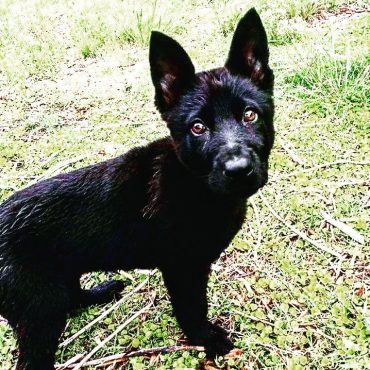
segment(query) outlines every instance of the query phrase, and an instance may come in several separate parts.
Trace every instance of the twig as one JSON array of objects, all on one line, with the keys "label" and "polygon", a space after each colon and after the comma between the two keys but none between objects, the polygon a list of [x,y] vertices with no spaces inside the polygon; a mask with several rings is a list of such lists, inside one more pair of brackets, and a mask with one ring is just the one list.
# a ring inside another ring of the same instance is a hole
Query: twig
[{"label": "twig", "polygon": [[64,169],[68,167],[72,164],[80,161],[86,158],[91,155],[83,154],[85,155],[80,155],[76,157],[61,162],[47,171],[45,172],[41,175],[35,178],[27,184],[24,188],[28,187],[34,184],[39,181],[47,178]]},{"label": "twig", "polygon": [[257,255],[257,252],[259,249],[261,245],[262,239],[262,233],[260,220],[259,213],[258,209],[253,199],[250,199],[250,203],[253,209],[255,216],[257,227],[258,234],[257,239],[257,244],[254,250],[254,257],[256,261],[258,257]]},{"label": "twig", "polygon": [[263,347],[274,351],[283,353],[288,354],[297,354],[304,353],[303,351],[297,350],[294,351],[290,350],[286,350],[273,345],[268,344],[259,342],[254,341],[256,342],[250,342],[252,343]]},{"label": "twig", "polygon": [[251,320],[254,321],[263,323],[270,326],[274,326],[272,325],[274,324],[269,321],[264,319],[258,318],[254,316],[242,313],[241,311],[234,310],[231,312]]},{"label": "twig", "polygon": [[167,346],[152,348],[139,350],[130,352],[126,354],[126,357],[133,357],[149,355],[158,354],[162,354],[169,353],[177,351],[205,351],[205,349],[203,346],[183,345],[179,346],[175,345],[171,346]]},{"label": "twig", "polygon": [[274,210],[262,193],[263,192],[258,193],[263,202],[273,215],[287,227],[304,240],[308,242],[317,248],[330,254],[335,256],[340,259],[344,258],[340,253],[330,248],[323,244],[319,243],[316,241],[308,237],[305,233],[291,225]]},{"label": "twig", "polygon": [[300,173],[303,173],[315,171],[319,169],[320,169],[337,165],[345,164],[360,165],[365,166],[370,165],[370,161],[360,161],[340,160],[336,160],[338,161],[329,162],[307,168],[302,169],[286,174],[284,174],[275,178],[271,179],[272,183],[274,181],[278,181],[278,180],[292,177]]},{"label": "twig", "polygon": [[[68,338],[60,344],[60,348],[66,346],[95,324],[100,321],[119,306],[126,300],[131,296],[141,289],[143,286],[147,284],[151,275],[149,275],[143,282],[138,285],[131,291],[116,302],[109,308],[106,310],[100,315],[77,332],[75,334]],[[154,272],[153,270],[152,275]]]},{"label": "twig", "polygon": [[101,342],[91,351],[81,360],[81,362],[76,365],[76,366],[72,369],[77,370],[84,366],[91,357],[102,348],[112,339],[134,320],[150,308],[153,304],[153,300],[151,300],[146,306],[137,312],[124,322],[116,328],[117,329],[113,332]]},{"label": "twig", "polygon": [[370,185],[370,178],[369,178],[365,180],[360,180],[344,181],[340,182],[333,186],[337,189],[343,187],[349,186],[364,185]]},{"label": "twig", "polygon": [[61,153],[61,150],[59,150],[55,152],[50,155],[45,161],[41,163],[41,167],[45,167],[48,164],[57,156]]},{"label": "twig", "polygon": [[359,253],[359,247],[357,244],[356,246],[352,256],[349,266],[350,269],[353,269],[355,264],[356,259]]},{"label": "twig", "polygon": [[72,364],[74,364],[78,361],[80,361],[83,357],[83,355],[82,354],[78,354],[71,358],[63,364],[59,365],[57,365],[58,370],[63,370],[71,367],[75,365]]},{"label": "twig", "polygon": [[55,166],[50,169],[40,176],[39,177],[38,179],[43,179],[48,177],[70,166],[70,165],[80,161],[91,155],[89,154],[83,154],[81,155],[80,155],[70,159],[68,159],[59,163]]},{"label": "twig", "polygon": [[290,148],[284,141],[280,140],[279,142],[280,144],[288,154],[289,154],[293,161],[301,165],[303,165],[306,163],[291,149]]},{"label": "twig", "polygon": [[322,216],[327,222],[336,227],[351,238],[357,242],[363,245],[365,244],[365,241],[363,236],[358,232],[348,225],[338,220],[336,220],[329,214],[323,211],[321,213]]},{"label": "twig", "polygon": [[[184,345],[181,346],[175,345],[171,346],[155,347],[153,348],[143,349],[135,351],[113,355],[86,362],[81,366],[84,367],[93,366],[96,368],[124,362],[130,357],[134,357],[152,355],[156,355],[174,352],[181,351],[204,351],[204,347],[200,346]],[[59,365],[58,370],[63,369],[59,366],[65,366],[66,364]]]},{"label": "twig", "polygon": [[321,329],[317,328],[314,328],[313,331],[315,333],[321,336],[322,336],[327,339],[331,341],[335,341],[336,340],[332,337],[324,333]]}]

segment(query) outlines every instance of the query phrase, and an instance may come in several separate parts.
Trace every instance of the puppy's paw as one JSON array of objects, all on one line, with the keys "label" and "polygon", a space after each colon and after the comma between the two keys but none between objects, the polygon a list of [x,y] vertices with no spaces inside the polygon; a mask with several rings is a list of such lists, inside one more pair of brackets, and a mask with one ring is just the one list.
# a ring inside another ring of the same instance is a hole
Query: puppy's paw
[{"label": "puppy's paw", "polygon": [[204,346],[206,351],[207,357],[213,358],[217,355],[222,356],[230,352],[234,347],[233,343],[229,340],[227,336],[227,332],[223,329],[215,324],[208,322],[203,326],[201,327],[199,332],[189,340],[192,344]]},{"label": "puppy's paw", "polygon": [[111,280],[113,281],[108,281],[103,283],[92,289],[92,293],[96,296],[97,302],[98,303],[107,303],[119,297],[121,292],[124,288],[125,284],[121,281],[115,280]]}]

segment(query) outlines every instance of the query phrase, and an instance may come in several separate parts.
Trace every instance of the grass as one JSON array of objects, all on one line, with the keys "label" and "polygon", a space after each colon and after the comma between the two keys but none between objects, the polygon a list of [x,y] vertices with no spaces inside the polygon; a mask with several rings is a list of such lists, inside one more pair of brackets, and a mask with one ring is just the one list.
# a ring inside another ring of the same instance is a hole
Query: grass
[{"label": "grass", "polygon": [[[44,175],[50,175],[106,159],[166,134],[166,128],[153,106],[153,90],[150,80],[147,45],[151,29],[158,29],[178,39],[191,55],[198,70],[221,65],[225,59],[236,21],[250,6],[255,5],[261,14],[271,41],[271,62],[276,74],[276,122],[277,140],[271,161],[270,181],[262,193],[278,215],[313,239],[343,255],[341,259],[320,250],[301,238],[274,216],[258,194],[253,198],[244,227],[214,266],[209,287],[210,316],[227,328],[242,354],[230,359],[218,358],[213,368],[244,369],[368,369],[370,325],[368,302],[370,289],[369,266],[369,165],[362,164],[370,158],[369,139],[369,53],[367,41],[369,14],[365,1],[314,0],[290,1],[174,1],[150,0],[120,1],[3,0],[0,4],[0,200]],[[96,358],[137,348],[144,348],[181,343],[183,337],[174,317],[160,275],[155,272],[146,288],[133,296],[107,317],[69,345],[58,350],[57,361],[61,364],[78,353],[86,354],[148,302],[148,292],[156,292],[155,307],[133,322],[96,354]],[[131,358],[126,369],[212,369],[204,363],[204,354],[195,352],[177,352],[150,358]],[[126,281],[126,294],[147,277],[145,270],[112,274],[95,273],[84,276],[83,282],[88,288],[114,276]],[[16,357],[15,340],[9,325],[0,321],[0,361],[2,369],[10,369]],[[108,307],[92,307],[70,318],[62,339],[67,339]],[[366,242],[363,246],[323,220],[322,210],[363,234]]]}]

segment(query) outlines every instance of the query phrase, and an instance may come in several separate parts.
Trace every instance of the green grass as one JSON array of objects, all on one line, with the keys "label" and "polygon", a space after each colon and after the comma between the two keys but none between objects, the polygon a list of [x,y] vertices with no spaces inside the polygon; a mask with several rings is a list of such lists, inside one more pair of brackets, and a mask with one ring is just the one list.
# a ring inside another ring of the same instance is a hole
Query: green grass
[{"label": "green grass", "polygon": [[[154,107],[148,62],[148,41],[151,29],[158,29],[173,36],[185,46],[198,70],[223,65],[236,22],[250,6],[256,6],[264,21],[271,43],[271,63],[276,75],[276,123],[277,138],[270,165],[270,181],[263,191],[263,195],[279,216],[314,240],[343,255],[343,260],[322,251],[301,238],[274,216],[258,194],[253,197],[245,225],[232,244],[215,264],[209,285],[210,317],[227,328],[242,354],[230,359],[218,358],[214,367],[233,369],[368,369],[370,325],[368,302],[370,289],[369,267],[369,195],[369,166],[363,163],[370,159],[368,26],[370,19],[366,1],[332,0],[272,1],[176,0],[172,2],[143,0],[119,1],[3,0],[0,4],[0,201],[38,178],[110,158],[138,145],[143,145],[168,133]],[[131,350],[181,343],[183,336],[172,314],[167,294],[159,274],[154,273],[147,287],[130,298],[106,318],[70,344],[58,350],[57,361],[61,363],[78,354],[86,354],[122,323],[147,304],[150,291],[156,294],[154,307],[133,322],[97,354],[95,358]],[[204,365],[204,354],[195,352],[175,352],[150,359],[141,357],[129,359],[126,369],[197,369]],[[8,325],[0,320],[0,369],[10,369],[16,358],[15,338]],[[89,308],[70,318],[62,339],[66,339],[111,306]],[[321,216],[323,210],[363,234],[366,245],[359,244],[338,229],[327,224]],[[127,282],[126,294],[147,277],[143,271],[134,271],[129,275],[119,272],[113,275]],[[97,272],[84,277],[83,282],[88,288],[110,278],[107,274]],[[362,12],[346,14],[339,10],[344,8]]]}]

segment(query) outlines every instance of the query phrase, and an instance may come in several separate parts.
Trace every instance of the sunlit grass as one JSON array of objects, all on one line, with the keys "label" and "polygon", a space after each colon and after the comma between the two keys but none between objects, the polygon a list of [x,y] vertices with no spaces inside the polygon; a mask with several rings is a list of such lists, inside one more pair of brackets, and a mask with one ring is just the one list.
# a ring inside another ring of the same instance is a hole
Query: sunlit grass
[{"label": "sunlit grass", "polygon": [[[369,66],[367,37],[369,14],[363,11],[367,5],[365,1],[318,0],[286,1],[151,1],[147,0],[121,1],[3,0],[0,6],[0,201],[45,173],[52,174],[107,159],[167,134],[166,128],[154,108],[148,61],[148,40],[152,29],[160,30],[176,38],[189,52],[198,70],[218,66],[224,62],[236,22],[251,5],[259,10],[271,42],[271,61],[276,77],[276,125],[277,139],[270,165],[270,182],[262,192],[276,212],[290,224],[344,256],[341,260],[317,249],[275,218],[257,195],[253,199],[255,207],[248,207],[247,222],[213,269],[209,289],[210,317],[221,322],[244,353],[236,358],[216,360],[219,368],[228,365],[230,369],[266,368],[295,370],[306,369],[364,369],[368,366],[370,329],[367,302],[369,298],[369,166],[362,164],[369,160]],[[57,354],[57,361],[61,363],[79,353],[85,354],[135,312],[144,306],[150,290],[157,292],[155,306],[144,320],[136,320],[98,353],[97,357],[142,348],[176,344],[182,337],[158,272],[148,287]],[[162,355],[154,361],[136,357],[128,362],[126,369],[198,369],[204,360],[203,354],[185,352]],[[10,369],[16,357],[15,340],[9,326],[0,321],[0,369]],[[92,307],[71,318],[62,338],[66,339],[101,313],[107,307]],[[361,245],[322,219],[322,210],[351,226],[364,236],[367,244]],[[132,272],[133,280],[119,273],[115,276],[127,282],[126,293],[147,276],[141,272]],[[111,277],[99,272],[84,277],[85,284],[92,286]],[[349,9],[347,14],[338,12],[344,5]],[[351,9],[361,9],[362,13],[351,13]],[[323,15],[332,15],[329,21]]]}]

